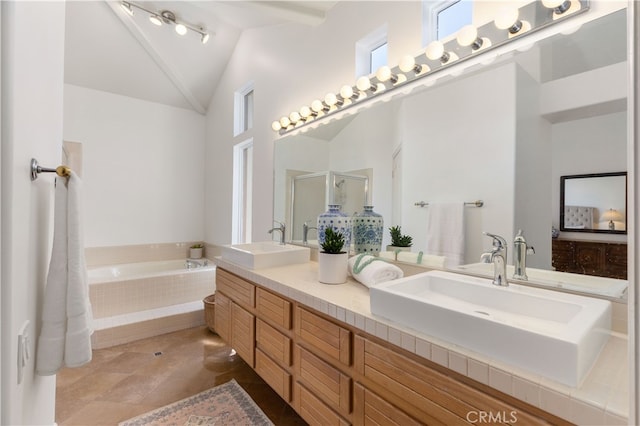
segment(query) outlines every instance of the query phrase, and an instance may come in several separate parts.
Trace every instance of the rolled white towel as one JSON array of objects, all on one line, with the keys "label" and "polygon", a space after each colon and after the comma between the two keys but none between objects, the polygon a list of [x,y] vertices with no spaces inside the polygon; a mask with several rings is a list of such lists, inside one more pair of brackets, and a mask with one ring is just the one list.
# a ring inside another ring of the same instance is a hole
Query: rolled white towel
[{"label": "rolled white towel", "polygon": [[403,271],[398,267],[380,258],[364,254],[360,254],[350,258],[348,264],[349,273],[358,281],[368,287],[384,282],[403,277]]}]

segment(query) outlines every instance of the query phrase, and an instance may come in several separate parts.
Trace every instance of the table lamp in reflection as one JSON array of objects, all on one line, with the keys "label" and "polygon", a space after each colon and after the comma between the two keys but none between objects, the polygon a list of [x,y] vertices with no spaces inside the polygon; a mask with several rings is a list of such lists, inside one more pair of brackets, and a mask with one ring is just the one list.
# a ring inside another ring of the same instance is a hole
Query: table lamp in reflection
[{"label": "table lamp in reflection", "polygon": [[604,221],[608,221],[608,229],[611,230],[615,230],[615,222],[622,222],[623,218],[620,212],[614,209],[611,208],[608,210],[602,215],[601,220]]}]

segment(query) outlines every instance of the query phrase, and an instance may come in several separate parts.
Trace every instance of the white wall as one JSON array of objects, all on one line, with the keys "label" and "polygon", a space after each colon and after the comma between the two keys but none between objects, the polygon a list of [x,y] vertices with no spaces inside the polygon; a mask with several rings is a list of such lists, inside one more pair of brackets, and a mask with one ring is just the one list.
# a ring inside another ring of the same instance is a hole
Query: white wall
[{"label": "white wall", "polygon": [[[34,182],[30,180],[29,161],[35,156],[43,166],[56,167],[61,160],[65,6],[63,2],[2,2],[2,108],[2,210],[1,215],[2,237],[2,313],[1,376],[2,393],[0,422],[4,424],[21,425],[54,424],[55,376],[35,376],[35,344],[39,330],[40,312],[52,237],[51,216],[53,204],[53,175],[44,175]],[[17,333],[25,321],[29,321],[30,351],[32,358],[27,362],[23,384],[17,384]]]},{"label": "white wall", "polygon": [[66,84],[64,100],[64,140],[83,143],[83,179],[85,191],[85,243],[87,247],[176,242],[202,240],[204,233],[204,169],[205,117],[192,111],[128,97]]}]

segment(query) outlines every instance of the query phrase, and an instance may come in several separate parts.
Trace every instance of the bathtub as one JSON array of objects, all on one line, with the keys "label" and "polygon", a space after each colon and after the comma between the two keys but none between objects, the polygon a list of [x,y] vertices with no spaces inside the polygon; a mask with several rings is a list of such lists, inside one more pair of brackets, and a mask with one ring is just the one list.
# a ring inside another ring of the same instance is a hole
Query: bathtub
[{"label": "bathtub", "polygon": [[[215,265],[211,262],[205,266],[186,268],[186,260],[159,261],[122,264],[93,267],[88,269],[89,292],[94,318],[94,329],[93,344],[94,348],[103,348],[135,340],[204,324],[203,299],[215,291]],[[205,260],[198,260],[200,264]]]}]

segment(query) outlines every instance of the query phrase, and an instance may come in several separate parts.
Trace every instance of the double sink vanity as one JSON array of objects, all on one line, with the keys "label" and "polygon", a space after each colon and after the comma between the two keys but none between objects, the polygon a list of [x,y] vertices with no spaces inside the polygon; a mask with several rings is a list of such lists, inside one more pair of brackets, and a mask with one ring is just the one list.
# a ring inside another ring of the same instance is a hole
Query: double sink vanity
[{"label": "double sink vanity", "polygon": [[611,330],[611,301],[514,284],[503,287],[493,285],[490,279],[448,271],[428,270],[407,272],[403,278],[368,288],[351,278],[343,285],[327,285],[317,282],[317,263],[310,260],[310,248],[268,242],[225,246],[217,259],[215,330],[284,399],[310,424],[475,424],[480,418],[496,423],[547,424],[626,424],[627,396],[626,338]]}]

